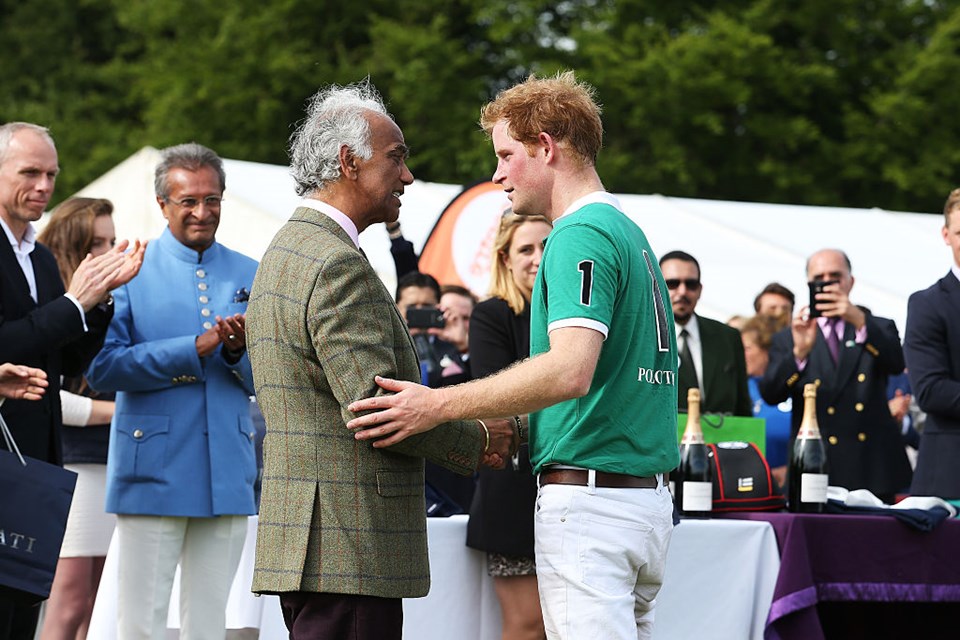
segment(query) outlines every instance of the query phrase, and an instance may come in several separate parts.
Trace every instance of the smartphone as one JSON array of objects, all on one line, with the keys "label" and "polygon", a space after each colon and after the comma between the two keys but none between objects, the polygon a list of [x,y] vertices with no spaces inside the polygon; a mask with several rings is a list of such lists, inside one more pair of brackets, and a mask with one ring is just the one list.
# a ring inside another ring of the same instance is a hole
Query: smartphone
[{"label": "smartphone", "polygon": [[810,302],[809,300],[809,317],[813,318],[822,317],[822,312],[816,307],[817,301],[816,295],[823,292],[824,288],[829,285],[836,284],[840,281],[838,280],[816,280],[808,282]]},{"label": "smartphone", "polygon": [[432,328],[441,328],[445,327],[445,320],[442,311],[435,306],[425,306],[413,307],[407,307],[406,316],[409,328],[421,328],[425,329]]}]

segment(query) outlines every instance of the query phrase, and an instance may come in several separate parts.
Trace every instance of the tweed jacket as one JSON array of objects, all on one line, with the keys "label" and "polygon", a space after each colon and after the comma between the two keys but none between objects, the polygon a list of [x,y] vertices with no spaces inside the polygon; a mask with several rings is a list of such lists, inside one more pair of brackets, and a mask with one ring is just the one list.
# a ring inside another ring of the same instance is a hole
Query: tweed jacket
[{"label": "tweed jacket", "polygon": [[789,326],[774,336],[767,370],[760,384],[761,395],[768,404],[777,404],[792,396],[793,406],[791,435],[796,435],[803,413],[803,388],[806,383],[817,383],[817,419],[826,444],[830,483],[853,490],[865,488],[884,499],[907,488],[911,479],[911,470],[904,448],[899,427],[890,413],[886,395],[888,376],[903,372],[904,358],[896,325],[892,320],[875,316],[866,311],[867,341],[861,344],[855,341],[856,332],[852,325],[846,324],[837,364],[833,360],[820,329],[803,371],[799,371],[793,352],[792,330]]},{"label": "tweed jacket", "polygon": [[475,421],[451,423],[412,437],[388,449],[374,449],[370,443],[357,441],[344,424],[354,416],[345,408],[352,401],[382,392],[374,382],[375,374],[419,382],[420,370],[413,342],[388,290],[338,223],[314,209],[300,207],[276,235],[261,262],[253,285],[247,318],[248,343],[257,395],[267,428],[264,444],[264,472],[253,586],[255,592],[272,593],[301,591],[367,595],[396,598],[425,596],[429,587],[424,491],[424,457],[461,473],[471,473],[480,460],[483,435]]}]

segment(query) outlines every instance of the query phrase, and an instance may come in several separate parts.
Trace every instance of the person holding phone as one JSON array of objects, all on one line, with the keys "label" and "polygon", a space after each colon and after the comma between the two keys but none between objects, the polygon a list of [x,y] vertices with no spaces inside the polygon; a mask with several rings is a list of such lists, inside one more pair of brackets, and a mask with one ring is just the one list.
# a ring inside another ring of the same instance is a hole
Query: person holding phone
[{"label": "person holding phone", "polygon": [[874,316],[868,309],[852,304],[849,295],[855,283],[849,258],[842,250],[824,249],[812,254],[807,262],[807,275],[811,293],[810,307],[803,307],[790,326],[775,335],[771,346],[769,364],[760,384],[761,395],[768,404],[775,404],[793,398],[792,433],[796,434],[802,416],[804,384],[818,383],[817,417],[826,445],[831,483],[852,490],[864,488],[890,504],[897,493],[909,487],[912,471],[901,441],[899,428],[890,412],[886,396],[887,378],[904,371],[904,357],[897,328],[893,320]]},{"label": "person holding phone", "polygon": [[399,278],[395,300],[401,315],[407,323],[417,349],[421,364],[422,383],[433,388],[454,385],[471,379],[469,364],[462,356],[457,345],[442,338],[446,325],[447,314],[439,306],[442,288],[432,275],[419,272],[411,272]]}]

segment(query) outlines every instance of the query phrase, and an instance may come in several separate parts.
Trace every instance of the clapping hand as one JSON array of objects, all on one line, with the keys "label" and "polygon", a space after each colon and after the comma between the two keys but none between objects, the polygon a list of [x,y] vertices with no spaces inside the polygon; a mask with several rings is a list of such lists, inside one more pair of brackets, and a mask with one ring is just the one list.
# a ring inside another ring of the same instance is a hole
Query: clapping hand
[{"label": "clapping hand", "polygon": [[131,251],[124,253],[131,243],[127,240],[123,240],[107,252],[97,257],[88,254],[74,272],[68,292],[76,298],[85,311],[89,311],[97,304],[103,301],[109,292],[127,283],[135,277],[141,268],[147,243],[136,240]]}]

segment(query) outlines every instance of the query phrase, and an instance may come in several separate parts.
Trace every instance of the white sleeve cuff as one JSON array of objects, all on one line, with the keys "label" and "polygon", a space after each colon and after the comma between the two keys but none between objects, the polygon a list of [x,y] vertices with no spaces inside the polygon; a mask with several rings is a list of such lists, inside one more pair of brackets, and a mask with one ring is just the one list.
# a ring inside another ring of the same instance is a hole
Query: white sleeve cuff
[{"label": "white sleeve cuff", "polygon": [[93,400],[90,398],[71,393],[67,391],[61,390],[60,395],[63,423],[65,426],[82,427],[87,425],[92,414]]},{"label": "white sleeve cuff", "polygon": [[79,311],[84,330],[84,332],[88,332],[89,330],[87,326],[85,317],[85,313],[82,306],[77,298],[73,295],[69,293],[65,293],[64,296],[68,299],[72,301]]},{"label": "white sleeve cuff", "polygon": [[608,337],[608,327],[604,324],[595,320],[587,318],[568,318],[552,322],[548,325],[547,332],[549,333],[557,329],[568,327],[577,327],[591,329],[603,334],[604,340]]}]

